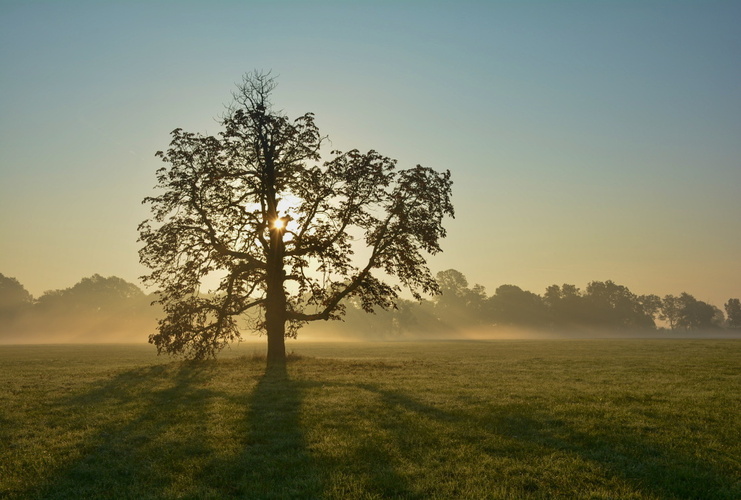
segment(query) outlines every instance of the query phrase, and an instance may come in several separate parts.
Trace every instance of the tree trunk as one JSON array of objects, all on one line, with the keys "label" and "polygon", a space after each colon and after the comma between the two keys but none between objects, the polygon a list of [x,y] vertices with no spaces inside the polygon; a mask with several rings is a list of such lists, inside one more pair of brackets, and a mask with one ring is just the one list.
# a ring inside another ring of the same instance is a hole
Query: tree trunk
[{"label": "tree trunk", "polygon": [[276,319],[271,322],[269,318],[266,318],[267,340],[267,363],[268,367],[275,365],[285,364],[286,360],[285,341],[285,321]]},{"label": "tree trunk", "polygon": [[[270,286],[268,288],[268,295],[266,303],[266,312],[267,350],[267,366],[285,364],[286,359],[285,344],[285,295],[281,285],[280,290],[271,295]],[[282,295],[283,300],[280,299]]]},{"label": "tree trunk", "polygon": [[286,307],[287,301],[284,286],[285,276],[283,266],[284,251],[283,230],[278,228],[272,228],[270,232],[270,249],[267,261],[266,316],[265,321],[268,340],[267,359],[268,368],[274,365],[284,365],[286,360],[285,343],[285,326],[287,315]]}]

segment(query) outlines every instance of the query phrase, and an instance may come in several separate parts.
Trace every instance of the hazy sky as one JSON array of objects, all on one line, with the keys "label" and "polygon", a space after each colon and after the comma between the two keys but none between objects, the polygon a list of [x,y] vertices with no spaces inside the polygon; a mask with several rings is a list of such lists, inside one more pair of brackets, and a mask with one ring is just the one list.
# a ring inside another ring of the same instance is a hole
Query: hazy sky
[{"label": "hazy sky", "polygon": [[399,160],[401,166],[423,165],[453,171],[456,220],[450,222],[443,254],[430,260],[433,271],[456,268],[491,292],[506,282],[541,294],[547,285],[612,279],[638,293],[688,293],[719,306],[741,292],[741,1],[390,1],[370,2],[310,1],[108,2],[0,0],[0,273],[18,278],[36,297],[47,289],[65,288],[94,273],[135,281],[145,271],[138,263],[137,226],[148,214],[140,199],[152,193],[159,161],[153,153],[168,146],[171,129],[217,133],[217,119],[241,75],[254,69],[272,70],[280,79],[274,103],[291,116],[314,111],[320,128],[338,149],[373,149]]}]

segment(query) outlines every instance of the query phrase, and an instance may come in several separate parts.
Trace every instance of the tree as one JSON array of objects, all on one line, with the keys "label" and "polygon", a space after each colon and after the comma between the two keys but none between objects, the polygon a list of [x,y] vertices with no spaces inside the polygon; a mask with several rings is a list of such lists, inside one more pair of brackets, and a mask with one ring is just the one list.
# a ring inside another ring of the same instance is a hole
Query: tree
[{"label": "tree", "polygon": [[554,326],[563,327],[567,327],[575,325],[582,325],[587,322],[590,315],[588,308],[583,295],[575,285],[568,284],[564,284],[560,287],[554,284],[546,288],[543,298],[544,302],[547,306]]},{"label": "tree", "polygon": [[741,328],[741,301],[737,298],[731,298],[724,306],[727,316],[728,326],[732,328]]},{"label": "tree", "polygon": [[488,300],[488,309],[491,319],[497,324],[504,325],[543,326],[547,324],[549,317],[548,310],[541,296],[531,292],[523,290],[518,286],[506,284],[498,287],[495,292]]},{"label": "tree", "polygon": [[454,269],[450,269],[436,273],[436,278],[440,288],[440,294],[436,299],[434,306],[436,316],[441,323],[447,325],[448,329],[456,330],[460,328],[478,324],[484,321],[483,315],[486,298],[485,288],[477,283],[470,289],[468,281],[464,274]]},{"label": "tree", "polygon": [[662,301],[660,297],[654,294],[639,295],[637,299],[642,308],[645,315],[650,318],[654,328],[656,327],[655,318],[659,316],[661,309]]},{"label": "tree", "polygon": [[722,313],[718,308],[697,299],[691,295],[683,292],[677,299],[679,307],[678,315],[675,326],[687,330],[698,330],[719,327],[723,320]]},{"label": "tree", "polygon": [[435,304],[435,308],[440,320],[456,328],[481,322],[486,296],[484,287],[478,284],[471,288],[465,275],[456,269],[449,269],[437,273],[436,277],[440,290],[440,294]]},{"label": "tree", "polygon": [[673,330],[677,328],[681,312],[681,303],[678,297],[671,294],[668,294],[661,300],[659,317],[662,321],[666,321],[669,323],[669,327]]},{"label": "tree", "polygon": [[0,326],[10,322],[15,319],[27,310],[32,305],[33,297],[17,279],[0,274]]},{"label": "tree", "polygon": [[584,297],[590,313],[593,324],[611,328],[624,329],[639,328],[637,329],[655,328],[653,316],[656,309],[656,296],[637,296],[626,287],[608,280],[604,282],[596,281],[588,283]]},{"label": "tree", "polygon": [[150,328],[157,310],[151,306],[152,298],[146,294],[136,285],[114,276],[106,277],[95,274],[90,277],[83,278],[73,286],[68,288],[46,291],[35,301],[31,322],[39,332],[57,337],[73,335],[75,340],[96,341],[109,339],[128,340],[141,332],[142,328]]},{"label": "tree", "polygon": [[[145,198],[154,216],[140,224],[140,261],[151,269],[144,282],[158,287],[165,316],[150,339],[160,352],[181,353],[194,358],[211,357],[229,343],[241,338],[237,319],[248,314],[256,319],[247,326],[267,334],[268,365],[285,361],[285,336],[295,336],[299,327],[309,321],[337,319],[344,313],[343,300],[356,296],[365,312],[392,308],[403,285],[419,300],[423,293],[438,293],[439,288],[426,265],[423,252],[434,254],[440,251],[439,240],[445,236],[442,219],[453,214],[450,172],[439,173],[419,165],[408,169],[397,169],[396,161],[373,151],[330,151],[331,160],[320,162],[325,138],[321,136],[310,112],[293,120],[273,109],[270,97],[277,83],[269,74],[253,73],[245,77],[221,123],[225,129],[216,136],[205,136],[174,129],[168,151],[156,153],[168,166],[157,170],[159,195]],[[208,294],[201,293],[202,282],[208,278],[219,282]],[[363,243],[365,259],[353,259]]]},{"label": "tree", "polygon": [[56,310],[71,314],[117,313],[123,310],[131,303],[141,304],[147,297],[139,287],[120,278],[113,276],[107,278],[95,274],[88,278],[82,278],[80,282],[67,289],[47,291],[37,300],[37,307],[43,310]]},{"label": "tree", "polygon": [[46,291],[38,300],[38,305],[43,308],[61,308],[70,312],[79,311],[83,312],[106,311],[120,308],[125,301],[140,299],[145,297],[144,293],[139,287],[120,278],[113,276],[105,278],[97,273],[88,278],[83,278],[72,287],[61,290]]}]

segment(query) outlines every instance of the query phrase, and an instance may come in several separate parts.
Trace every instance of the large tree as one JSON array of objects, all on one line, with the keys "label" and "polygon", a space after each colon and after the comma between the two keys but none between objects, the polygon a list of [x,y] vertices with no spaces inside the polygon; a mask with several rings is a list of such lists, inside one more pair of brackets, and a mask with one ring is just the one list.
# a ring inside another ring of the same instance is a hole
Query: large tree
[{"label": "large tree", "polygon": [[[321,135],[310,112],[292,120],[273,107],[270,99],[277,82],[269,74],[253,73],[245,77],[222,120],[223,130],[214,137],[174,129],[168,151],[156,153],[168,165],[157,171],[159,193],[143,201],[151,205],[153,216],[140,225],[140,261],[151,269],[144,282],[158,287],[164,312],[156,334],[149,336],[160,352],[184,354],[194,358],[211,357],[228,344],[239,339],[241,325],[267,333],[269,365],[285,361],[285,336],[293,336],[305,321],[339,319],[344,311],[343,300],[355,297],[366,311],[392,308],[403,286],[419,299],[423,293],[439,293],[439,287],[427,267],[423,254],[440,252],[439,240],[445,236],[442,219],[452,215],[450,171],[442,173],[418,165],[408,169],[397,169],[396,161],[373,151],[331,151],[328,161],[321,161],[326,138]],[[206,291],[202,285],[209,280],[219,283]]]}]

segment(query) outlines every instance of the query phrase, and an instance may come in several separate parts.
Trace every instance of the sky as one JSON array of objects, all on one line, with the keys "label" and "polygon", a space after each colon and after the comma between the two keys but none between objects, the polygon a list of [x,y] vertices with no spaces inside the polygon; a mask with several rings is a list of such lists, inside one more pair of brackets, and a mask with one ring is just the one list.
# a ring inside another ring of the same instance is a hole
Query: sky
[{"label": "sky", "polygon": [[689,294],[720,307],[731,297],[741,297],[741,20],[741,1],[359,1],[130,1],[124,2],[0,0],[0,273],[17,278],[35,297],[47,290],[66,288],[95,273],[136,282],[147,270],[138,263],[137,225],[149,215],[141,200],[154,192],[155,170],[163,165],[153,154],[167,147],[171,129],[217,134],[218,119],[243,73],[268,69],[279,78],[273,104],[293,118],[310,111],[335,149],[374,149],[408,167],[418,164],[452,172],[456,219],[447,221],[442,253],[428,260],[433,272],[454,267],[491,294],[504,283],[542,294],[548,285],[570,283],[583,289],[589,281],[613,280],[639,294]]}]

